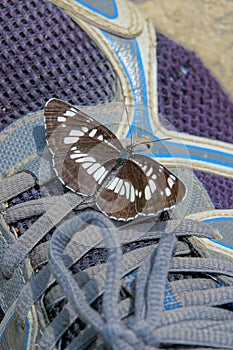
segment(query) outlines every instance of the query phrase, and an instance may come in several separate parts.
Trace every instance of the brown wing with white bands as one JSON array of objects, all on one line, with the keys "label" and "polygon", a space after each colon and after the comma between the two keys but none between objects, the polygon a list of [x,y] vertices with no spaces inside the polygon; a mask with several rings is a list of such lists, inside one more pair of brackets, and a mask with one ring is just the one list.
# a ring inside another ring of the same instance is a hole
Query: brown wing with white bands
[{"label": "brown wing with white bands", "polygon": [[126,221],[135,218],[138,214],[145,215],[157,215],[163,211],[171,208],[180,201],[182,200],[185,195],[185,186],[178,178],[167,169],[152,159],[144,156],[136,155],[132,155],[130,159],[124,160],[123,164],[117,171],[112,179],[105,187],[97,197],[97,206],[110,217],[119,220]]},{"label": "brown wing with white bands", "polygon": [[186,188],[184,184],[172,173],[165,167],[154,160],[148,157],[143,156],[135,154],[131,156],[131,160],[137,164],[141,168],[145,175],[147,180],[147,183],[144,189],[143,196],[145,199],[146,203],[142,211],[138,210],[144,215],[154,215],[173,207],[184,198],[186,192]]},{"label": "brown wing with white bands", "polygon": [[123,163],[117,170],[114,174],[113,178],[107,183],[98,196],[96,202],[99,209],[106,213],[110,217],[119,220],[126,221],[132,219],[137,216],[142,209],[145,205],[145,199],[142,195],[145,186],[147,182],[146,177],[138,166],[130,160],[126,159]]},{"label": "brown wing with white bands", "polygon": [[63,183],[72,190],[83,195],[93,195],[101,184],[103,180],[108,173],[109,169],[105,164],[108,160],[119,158],[119,153],[123,148],[120,142],[112,132],[93,118],[69,104],[57,99],[50,99],[45,106],[45,114],[46,136],[49,148],[53,155],[53,163],[58,176]]}]

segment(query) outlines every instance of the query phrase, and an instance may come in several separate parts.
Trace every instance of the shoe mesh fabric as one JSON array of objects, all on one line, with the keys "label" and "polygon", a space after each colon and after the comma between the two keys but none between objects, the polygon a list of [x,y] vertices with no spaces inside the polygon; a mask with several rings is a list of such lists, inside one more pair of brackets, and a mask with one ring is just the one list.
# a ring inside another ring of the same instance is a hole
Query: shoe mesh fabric
[{"label": "shoe mesh fabric", "polygon": [[[159,112],[164,117],[160,120],[166,119],[179,131],[194,135],[222,141],[232,143],[233,137],[233,129],[232,125],[233,111],[233,103],[198,57],[194,53],[189,51],[162,35],[158,34],[157,39],[158,79],[158,90]],[[205,173],[196,172],[199,179],[203,183],[211,198],[216,208],[227,209],[233,207],[233,180]]]},{"label": "shoe mesh fabric", "polygon": [[221,176],[214,175],[200,172],[195,172],[195,173],[199,179],[203,184],[209,195],[216,209],[226,209],[233,208],[233,180],[231,179],[225,178]]},{"label": "shoe mesh fabric", "polygon": [[174,125],[177,131],[231,143],[233,139],[232,116],[233,118],[233,103],[221,88],[219,83],[214,78],[198,57],[194,53],[189,51],[158,33],[157,40],[158,78],[158,87],[159,113],[173,125]]},{"label": "shoe mesh fabric", "polygon": [[45,0],[26,0],[22,2],[11,0],[3,0],[0,5],[1,13],[0,19],[1,27],[0,49],[1,53],[0,78],[1,87],[0,106],[2,113],[0,121],[0,130],[14,121],[30,112],[36,111],[43,108],[47,100],[52,97],[59,97],[78,105],[91,105],[111,101],[115,93],[116,87],[115,75],[109,63],[102,52],[83,30],[74,23],[67,14],[56,6]]}]

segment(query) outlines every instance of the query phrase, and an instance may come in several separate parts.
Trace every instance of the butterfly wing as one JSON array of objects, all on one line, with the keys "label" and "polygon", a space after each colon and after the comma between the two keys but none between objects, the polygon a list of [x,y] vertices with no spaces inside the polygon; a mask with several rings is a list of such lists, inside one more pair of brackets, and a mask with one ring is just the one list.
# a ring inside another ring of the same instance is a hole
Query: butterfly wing
[{"label": "butterfly wing", "polygon": [[169,209],[173,207],[178,203],[184,198],[186,192],[186,188],[182,181],[178,179],[175,175],[162,165],[154,160],[148,157],[136,154],[132,154],[131,159],[132,161],[139,166],[143,173],[146,178],[146,184],[143,191],[142,196],[145,200],[145,205],[142,209],[139,204],[140,200],[138,197],[136,198],[137,208],[140,213],[144,215],[153,215]]},{"label": "butterfly wing", "polygon": [[185,186],[178,178],[167,169],[157,162],[150,158],[134,154],[129,158],[131,159],[124,160],[123,164],[118,170],[111,181],[106,185],[104,190],[99,195],[97,199],[97,206],[110,217],[118,220],[122,220],[126,221],[135,218],[138,214],[145,215],[156,215],[163,211],[171,208],[180,201],[181,201],[185,194]]},{"label": "butterfly wing", "polygon": [[72,190],[83,195],[94,195],[105,177],[111,169],[112,163],[109,161],[119,157],[119,152],[123,150],[121,143],[111,131],[93,118],[69,104],[63,101],[56,99],[50,99],[45,106],[45,115],[46,137],[49,148],[53,156],[54,167],[58,176],[63,183]]},{"label": "butterfly wing", "polygon": [[135,218],[138,214],[138,207],[142,210],[146,203],[145,198],[140,195],[140,201],[141,202],[137,203],[137,195],[143,191],[147,183],[146,177],[141,170],[139,166],[128,159],[124,159],[122,166],[118,168],[113,177],[105,186],[105,188],[101,191],[97,197],[96,203],[100,210],[106,213],[109,217],[114,219],[126,221]]}]

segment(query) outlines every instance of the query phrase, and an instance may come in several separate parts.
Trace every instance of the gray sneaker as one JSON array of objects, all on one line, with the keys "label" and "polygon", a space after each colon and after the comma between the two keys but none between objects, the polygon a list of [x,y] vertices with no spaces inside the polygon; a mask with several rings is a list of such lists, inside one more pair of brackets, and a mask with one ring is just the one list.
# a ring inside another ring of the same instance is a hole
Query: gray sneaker
[{"label": "gray sneaker", "polygon": [[[80,197],[71,192],[60,195],[47,195],[43,198],[37,190],[38,199],[34,199],[33,194],[34,177],[28,173],[22,172],[6,178],[1,183],[1,202],[3,206],[1,221],[1,305],[5,315],[1,324],[1,349],[8,349],[55,349],[108,349],[135,349],[160,348],[187,349],[192,348],[231,349],[233,342],[231,328],[232,310],[232,262],[220,250],[217,254],[208,247],[208,243],[219,238],[219,234],[205,223],[191,219],[160,221],[147,219],[122,225],[117,227],[103,215],[93,210],[78,211],[74,217],[69,218],[69,213],[79,205]],[[24,234],[19,234],[21,229],[25,229]]]},{"label": "gray sneaker", "polygon": [[[0,304],[2,311],[0,330],[0,349],[43,349],[233,349],[233,343],[231,319],[233,295],[232,282],[232,236],[233,205],[231,116],[233,105],[217,83],[196,56],[157,33],[157,53],[155,48],[156,36],[153,24],[144,20],[132,3],[115,1],[100,3],[88,1],[26,1],[22,3],[4,0],[0,6],[3,24],[2,57],[2,93],[0,97],[2,107],[0,143],[1,174],[0,191]],[[151,156],[177,176],[186,188],[186,196],[168,213],[165,209],[158,217],[147,216],[124,222],[109,219],[94,209],[93,204],[63,185],[54,170],[51,154],[46,145],[43,107],[51,97],[64,99],[93,116],[121,139],[146,137],[153,141],[170,138],[163,142],[153,142],[149,151]],[[124,113],[124,104],[130,105],[128,116]],[[224,121],[226,132],[218,133]],[[196,94],[188,86],[195,86]]]}]

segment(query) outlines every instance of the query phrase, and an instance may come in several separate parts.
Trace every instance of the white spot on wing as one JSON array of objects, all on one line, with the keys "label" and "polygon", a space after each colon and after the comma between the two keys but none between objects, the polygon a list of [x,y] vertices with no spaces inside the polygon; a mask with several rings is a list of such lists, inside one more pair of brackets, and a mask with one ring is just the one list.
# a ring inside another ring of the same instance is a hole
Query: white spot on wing
[{"label": "white spot on wing", "polygon": [[107,189],[111,190],[115,190],[114,189],[116,186],[119,180],[118,176],[117,178],[116,176],[110,183],[107,187]]},{"label": "white spot on wing", "polygon": [[57,121],[60,122],[65,122],[66,120],[67,119],[63,116],[58,116]]},{"label": "white spot on wing", "polygon": [[123,184],[120,191],[120,195],[124,195],[125,193],[125,188],[124,184]]},{"label": "white spot on wing", "polygon": [[77,142],[79,139],[79,137],[73,137],[69,136],[64,138],[64,143],[67,144],[71,144]]},{"label": "white spot on wing", "polygon": [[165,191],[167,197],[171,195],[171,190],[167,187],[166,186]]},{"label": "white spot on wing", "polygon": [[70,155],[70,158],[73,159],[85,157],[88,155],[86,154],[78,153],[74,153]]},{"label": "white spot on wing", "polygon": [[106,170],[101,177],[98,182],[100,185],[101,183],[107,174],[109,172]]},{"label": "white spot on wing", "polygon": [[82,163],[87,162],[93,162],[91,163],[95,162],[95,159],[91,157],[86,157],[77,159],[76,160],[75,162],[79,163],[84,162]]},{"label": "white spot on wing", "polygon": [[89,173],[87,174],[91,174],[95,172],[101,165],[98,163],[96,163],[90,167],[87,172]]},{"label": "white spot on wing", "polygon": [[153,194],[156,189],[156,185],[154,181],[155,180],[150,179],[149,181],[149,185],[151,190],[151,194],[152,192]]},{"label": "white spot on wing", "polygon": [[121,179],[120,178],[114,190],[115,193],[119,193],[123,183],[123,180]]},{"label": "white spot on wing", "polygon": [[92,163],[88,162],[83,164],[82,163],[82,167],[85,169],[86,169],[92,165],[94,163],[90,162]]},{"label": "white spot on wing", "polygon": [[72,153],[75,155],[75,158],[84,157],[88,156],[88,154],[77,152]]},{"label": "white spot on wing", "polygon": [[162,172],[164,168],[161,164],[159,167],[159,172]]},{"label": "white spot on wing", "polygon": [[130,184],[127,182],[125,182],[124,185],[125,185],[126,193],[126,198],[129,199],[130,199]]},{"label": "white spot on wing", "polygon": [[174,184],[174,180],[170,177],[172,176],[168,177],[167,181],[170,188],[172,188]]},{"label": "white spot on wing", "polygon": [[143,171],[145,172],[147,168],[147,165],[144,165],[142,168]]},{"label": "white spot on wing", "polygon": [[71,130],[69,134],[71,136],[83,136],[84,134],[84,132],[79,130]]},{"label": "white spot on wing", "polygon": [[106,169],[104,169],[106,168],[102,166],[93,174],[95,175],[93,175],[95,180],[98,182],[101,177],[104,173]]},{"label": "white spot on wing", "polygon": [[78,150],[77,149],[77,148],[78,147],[74,146],[69,150],[74,151]]},{"label": "white spot on wing", "polygon": [[91,130],[91,132],[89,134],[90,137],[95,137],[93,136],[97,133],[97,129],[95,129]]},{"label": "white spot on wing", "polygon": [[151,167],[146,174],[148,177],[153,173],[153,168]]},{"label": "white spot on wing", "polygon": [[97,138],[98,140],[103,141],[103,135],[99,135]]},{"label": "white spot on wing", "polygon": [[72,117],[77,113],[72,111],[73,110],[67,110],[64,114],[64,116]]},{"label": "white spot on wing", "polygon": [[86,127],[82,127],[82,129],[84,132],[85,134],[89,129]]},{"label": "white spot on wing", "polygon": [[152,177],[153,180],[156,180],[157,178],[156,174],[153,174]]},{"label": "white spot on wing", "polygon": [[151,198],[151,194],[150,187],[147,185],[145,188],[145,199],[148,200]]}]

